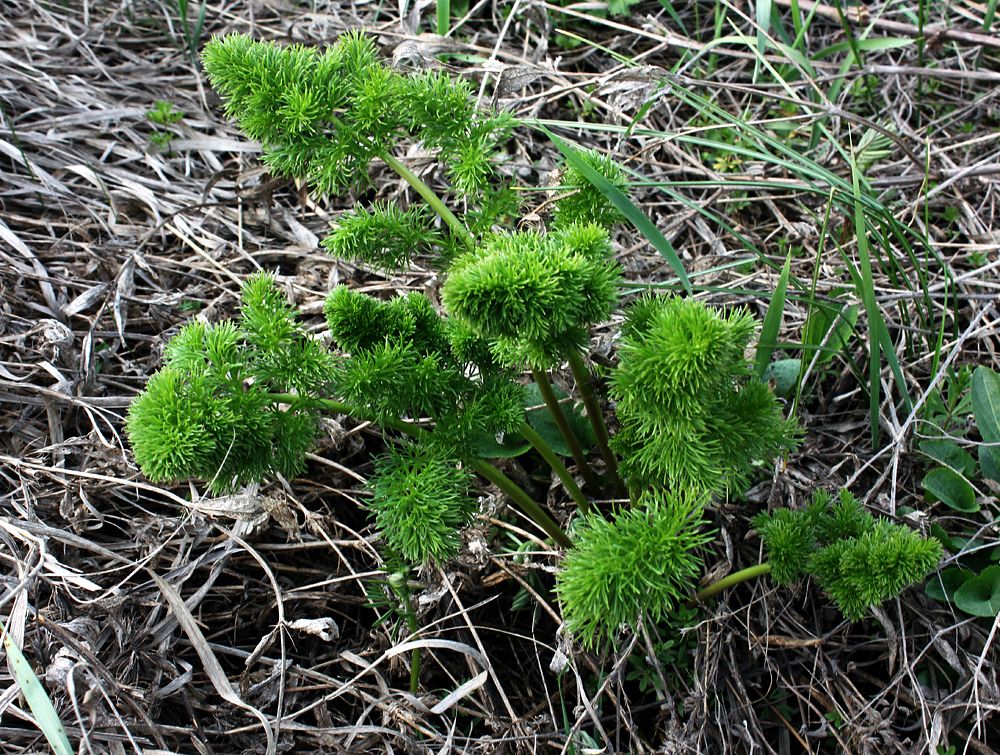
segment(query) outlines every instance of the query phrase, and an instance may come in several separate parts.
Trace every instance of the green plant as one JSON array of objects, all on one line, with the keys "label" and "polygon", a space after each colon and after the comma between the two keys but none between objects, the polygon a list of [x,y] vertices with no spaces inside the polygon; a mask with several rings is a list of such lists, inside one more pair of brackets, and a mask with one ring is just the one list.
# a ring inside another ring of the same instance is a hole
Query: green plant
[{"label": "green plant", "polygon": [[[588,646],[642,615],[654,621],[671,614],[694,592],[709,531],[706,510],[718,496],[740,494],[757,469],[794,445],[797,433],[745,356],[756,326],[743,310],[723,314],[689,298],[642,298],[628,306],[610,386],[620,429],[613,439],[605,421],[606,403],[587,363],[592,329],[621,307],[621,270],[612,253],[608,228],[639,211],[623,196],[628,184],[621,169],[606,157],[555,142],[568,158],[550,229],[505,231],[518,211],[518,196],[502,171],[503,145],[515,124],[509,116],[477,111],[468,85],[439,73],[402,74],[379,63],[372,41],[349,33],[325,51],[261,43],[239,35],[211,40],[204,53],[205,68],[231,116],[264,147],[264,160],[278,173],[306,181],[324,195],[367,186],[373,163],[383,163],[409,184],[421,201],[407,206],[380,204],[345,211],[324,244],[328,250],[383,268],[401,268],[418,255],[440,269],[443,315],[422,292],[383,300],[338,285],[324,305],[332,349],[310,337],[272,275],[254,274],[243,285],[239,322],[187,324],[165,347],[164,365],[129,409],[127,428],[136,459],[152,481],[200,477],[219,493],[274,474],[299,475],[322,413],[346,414],[381,426],[387,449],[376,458],[369,509],[401,574],[417,563],[446,560],[458,552],[461,531],[475,514],[474,474],[495,485],[567,553],[555,587],[569,627]],[[572,538],[546,509],[490,461],[532,450],[537,454],[528,464],[558,478],[581,515]],[[425,182],[394,155],[411,140],[437,151],[440,171]],[[549,373],[568,363],[584,412],[565,404]],[[400,612],[415,630],[405,576],[391,587]],[[581,485],[562,458],[572,457]]]},{"label": "green plant", "polygon": [[[164,100],[158,100],[152,109],[148,110],[146,114],[148,120],[160,127],[170,126],[180,121],[185,115],[184,111],[175,110],[171,102]],[[149,141],[162,150],[167,150],[175,136],[173,132],[157,128],[150,134]]]},{"label": "green plant", "polygon": [[166,100],[157,100],[154,104],[153,108],[147,111],[146,115],[148,119],[155,124],[162,126],[166,126],[171,125],[181,120],[185,115],[183,111],[175,110],[173,104]]},{"label": "green plant", "polygon": [[870,608],[896,596],[911,584],[921,581],[938,563],[942,554],[941,545],[934,539],[924,538],[909,528],[872,517],[846,489],[834,504],[829,493],[817,490],[810,505],[801,510],[779,509],[771,513],[763,512],[753,518],[753,526],[761,536],[767,556],[766,561],[725,578],[700,592],[699,597],[706,600],[720,589],[768,573],[780,585],[787,585],[806,576],[813,577],[850,621],[860,620]]},{"label": "green plant", "polygon": [[[923,476],[922,485],[931,503],[939,502],[956,511],[974,514],[981,509],[975,485],[989,486],[1000,482],[1000,375],[985,365],[974,369],[966,367],[949,371],[941,386],[929,394],[923,427],[927,433],[934,432],[938,437],[929,437],[919,443],[921,452],[936,464]],[[958,565],[945,569],[928,581],[925,590],[934,599],[952,604],[969,615],[994,619],[1000,610],[1000,552],[976,534],[951,535],[938,524],[931,530],[943,546],[956,555]],[[953,435],[967,427],[970,412],[980,435],[977,460],[956,441]]]},{"label": "green plant", "polygon": [[[956,370],[950,367],[940,385],[928,394],[921,428],[926,437],[919,444],[920,451],[937,464],[923,476],[921,483],[930,502],[941,502],[955,510],[970,513],[979,511],[976,489],[973,484],[978,479],[980,470],[983,478],[1000,483],[1000,452],[995,444],[1000,441],[1000,376],[989,368],[980,366],[973,371],[969,366]],[[953,438],[967,426],[970,413],[974,416],[983,442],[978,445],[978,461]]]},{"label": "green plant", "polygon": [[202,0],[196,11],[196,17],[192,24],[189,15],[189,10],[191,6],[190,0],[174,0],[177,17],[181,26],[182,39],[187,50],[192,59],[196,59],[201,42],[208,3],[207,0]]},{"label": "green plant", "polygon": [[636,651],[628,658],[630,669],[625,679],[637,682],[641,692],[656,691],[662,693],[679,688],[690,680],[694,650],[696,646],[696,633],[691,629],[699,617],[699,612],[694,606],[680,605],[664,619],[657,633],[665,639],[652,642],[652,656],[646,651]]}]

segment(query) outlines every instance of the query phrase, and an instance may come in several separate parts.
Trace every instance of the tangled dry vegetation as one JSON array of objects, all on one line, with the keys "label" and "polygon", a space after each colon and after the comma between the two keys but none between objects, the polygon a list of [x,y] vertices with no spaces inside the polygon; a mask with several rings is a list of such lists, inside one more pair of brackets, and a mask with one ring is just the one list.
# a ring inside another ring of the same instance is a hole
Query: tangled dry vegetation
[{"label": "tangled dry vegetation", "polygon": [[[646,626],[597,656],[567,644],[550,590],[554,553],[516,551],[540,535],[484,487],[481,525],[456,561],[421,574],[419,635],[377,620],[365,581],[381,569],[363,504],[378,434],[364,425],[330,423],[306,475],[217,500],[195,486],[158,487],[141,479],[122,435],[123,411],[160,362],[163,340],[193,315],[213,320],[232,315],[242,279],[270,269],[320,332],[322,297],[339,281],[367,290],[434,291],[434,271],[418,267],[391,280],[324,254],[317,244],[341,207],[266,174],[252,145],[227,123],[190,50],[199,43],[195,2],[185,25],[166,0],[107,2],[7,0],[0,13],[0,620],[28,657],[79,752],[811,752],[990,753],[999,741],[996,621],[971,618],[915,588],[852,625],[807,585],[791,591],[760,582],[732,590],[701,614],[682,638]],[[807,441],[742,500],[720,508],[715,562],[736,570],[759,557],[748,519],[772,501],[797,506],[816,488],[851,488],[871,509],[928,531],[932,522],[953,536],[971,532],[980,551],[998,546],[996,488],[980,486],[980,514],[929,505],[919,484],[927,462],[916,454],[919,410],[961,365],[996,365],[1000,247],[1000,41],[981,27],[988,4],[965,0],[915,7],[878,0],[860,11],[798,0],[806,25],[796,58],[772,45],[759,55],[753,3],[637,2],[626,15],[598,18],[540,2],[474,3],[447,40],[430,35],[434,6],[285,0],[206,2],[203,35],[241,30],[260,38],[321,44],[350,28],[367,28],[399,66],[428,66],[444,52],[454,73],[480,81],[484,104],[560,123],[560,134],[608,152],[647,180],[631,194],[679,250],[702,298],[763,313],[788,253],[795,287],[859,303],[845,262],[859,258],[853,222],[826,179],[777,150],[769,157],[729,117],[787,144],[850,186],[849,151],[858,147],[887,248],[872,251],[873,298],[887,325],[915,410],[908,409],[887,365],[881,372],[880,440],[873,451],[869,425],[866,316],[835,359],[815,369],[797,406]],[[46,747],[7,666],[0,668],[0,753],[31,752]],[[619,258],[636,284],[670,284],[671,268],[636,234],[617,238]],[[558,154],[547,140],[525,129],[510,149],[510,168],[545,183]],[[407,693],[406,642],[418,642],[428,658],[420,696]],[[801,342],[805,313],[801,296],[788,298],[781,341]],[[374,198],[406,191],[394,174],[376,170]],[[792,30],[790,0],[776,0],[774,10]],[[889,231],[892,220],[915,232],[905,243]]]}]

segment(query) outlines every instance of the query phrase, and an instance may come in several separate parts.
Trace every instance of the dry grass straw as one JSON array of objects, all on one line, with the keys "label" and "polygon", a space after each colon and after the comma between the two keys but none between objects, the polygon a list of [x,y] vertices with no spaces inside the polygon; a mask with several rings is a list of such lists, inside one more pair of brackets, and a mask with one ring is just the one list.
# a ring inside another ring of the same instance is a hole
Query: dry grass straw
[{"label": "dry grass straw", "polygon": [[[930,752],[949,744],[986,753],[997,735],[996,628],[955,615],[915,591],[877,612],[873,624],[846,625],[810,591],[775,590],[763,583],[732,592],[698,624],[693,686],[642,696],[625,679],[630,651],[656,642],[656,627],[646,627],[605,659],[576,654],[554,633],[556,614],[537,587],[553,562],[473,549],[449,571],[424,574],[419,638],[375,627],[364,581],[381,567],[356,492],[378,436],[332,423],[313,477],[210,502],[195,487],[167,490],[141,482],[121,439],[122,410],[158,364],[163,337],[194,313],[211,319],[232,315],[240,280],[258,268],[272,269],[305,311],[318,316],[324,291],[342,279],[368,290],[424,289],[434,276],[419,269],[389,281],[327,257],[315,245],[338,208],[266,175],[250,145],[225,120],[188,55],[170,3],[138,0],[110,4],[19,0],[0,8],[0,613],[17,630],[73,741],[84,752],[208,752],[295,751],[568,752],[583,731],[601,747],[630,752]],[[531,117],[602,124],[597,130],[559,132],[611,151],[651,183],[632,195],[682,254],[703,297],[763,309],[785,255],[778,242],[799,247],[792,278],[809,282],[818,258],[818,292],[845,284],[837,244],[818,236],[827,196],[767,160],[726,158],[678,137],[720,133],[674,96],[651,97],[682,54],[715,60],[709,71],[681,64],[676,79],[727,112],[765,129],[824,120],[833,142],[813,153],[816,160],[849,182],[851,173],[836,147],[857,143],[867,123],[848,98],[776,119],[773,103],[840,81],[840,93],[871,85],[892,146],[868,173],[873,195],[938,258],[920,290],[903,249],[889,250],[904,266],[874,265],[877,304],[894,336],[910,393],[917,398],[931,379],[926,324],[946,319],[941,355],[948,363],[997,364],[1000,143],[996,53],[976,30],[982,6],[964,1],[932,8],[933,22],[976,33],[935,35],[919,65],[908,48],[872,52],[845,72],[828,59],[788,87],[759,74],[759,65],[787,65],[785,55],[734,44],[710,45],[715,12],[752,39],[757,29],[733,4],[676,3],[685,31],[656,3],[639,4],[639,15],[573,27],[603,47],[557,48],[554,32],[580,21],[580,12],[542,3],[476,4],[449,41],[415,35],[416,5],[402,21],[368,4],[258,2],[207,3],[206,30],[321,43],[347,28],[365,25],[402,64],[425,65],[443,48],[489,59],[488,65],[453,64],[482,80],[483,99]],[[880,413],[888,443],[869,449],[861,346],[811,388],[807,446],[749,497],[795,504],[817,486],[853,485],[876,511],[924,510],[912,449],[914,418],[886,399]],[[0,668],[0,753],[25,752],[42,745]],[[748,508],[723,508],[719,556],[732,565],[755,557],[756,540],[746,540]],[[663,283],[672,272],[639,238],[623,235],[621,259],[637,282]],[[419,701],[408,694],[401,661],[406,639],[423,645],[433,682]],[[526,175],[544,173],[557,163],[554,147],[536,139],[518,139],[511,165]],[[160,99],[184,113],[166,152],[153,147],[146,113]],[[913,26],[912,9],[877,2],[868,6],[872,35]],[[843,40],[843,25],[823,5],[807,31],[809,52]],[[786,306],[783,337],[795,342],[807,315],[801,296]],[[513,614],[505,607],[517,582],[533,591],[541,609]],[[494,519],[482,542],[530,538],[516,523]],[[833,230],[845,255],[856,253],[842,217]],[[376,177],[377,195],[403,191],[387,173]],[[930,668],[951,687],[927,687],[917,676]],[[983,539],[998,542],[992,523],[971,521]]]}]

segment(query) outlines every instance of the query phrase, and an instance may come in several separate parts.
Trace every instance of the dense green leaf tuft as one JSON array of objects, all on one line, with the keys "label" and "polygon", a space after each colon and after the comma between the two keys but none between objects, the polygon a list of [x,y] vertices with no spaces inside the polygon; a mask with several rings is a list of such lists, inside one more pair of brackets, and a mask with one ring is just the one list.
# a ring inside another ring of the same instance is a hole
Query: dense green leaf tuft
[{"label": "dense green leaf tuft", "polygon": [[460,531],[469,524],[477,509],[476,500],[469,495],[471,476],[447,450],[427,441],[394,447],[376,461],[376,472],[371,484],[373,495],[371,506],[377,526],[392,550],[411,562],[443,561],[457,554],[460,543]]},{"label": "dense green leaf tuft", "polygon": [[[453,264],[442,292],[443,302],[451,314],[465,321],[480,335],[494,342],[495,352],[502,361],[512,365],[546,369],[571,351],[581,349],[586,343],[590,326],[608,318],[617,300],[620,275],[619,265],[595,251],[597,237],[603,234],[603,251],[609,251],[604,232],[592,227],[549,236],[533,231],[495,234],[481,249],[459,257]],[[573,247],[586,238],[585,254]]]},{"label": "dense green leaf tuft", "polygon": [[860,620],[870,608],[898,595],[910,584],[923,580],[938,563],[942,554],[940,543],[933,539],[926,539],[907,527],[880,520],[858,537],[839,540],[816,552],[810,561],[810,571],[850,621]]},{"label": "dense green leaf tuft", "polygon": [[[554,220],[555,227],[560,228],[576,224],[595,224],[607,229],[623,221],[623,215],[600,190],[595,186],[578,170],[571,166],[566,166],[560,182],[566,190],[555,203]],[[621,167],[610,157],[594,151],[580,151],[577,156],[617,188],[624,192],[628,186],[628,179]]]},{"label": "dense green leaf tuft", "polygon": [[566,554],[556,587],[567,628],[586,646],[591,647],[613,636],[623,624],[635,622],[642,614],[655,623],[693,593],[702,565],[697,549],[712,539],[702,518],[705,498],[697,494],[657,492],[645,494],[634,508],[617,512],[610,521],[594,514],[577,533],[575,546]]},{"label": "dense green leaf tuft", "polygon": [[764,384],[752,379],[745,353],[755,321],[743,310],[722,314],[694,300],[668,297],[640,299],[629,311],[619,347],[620,362],[610,379],[621,428],[613,443],[622,456],[622,472],[636,489],[651,486],[692,488],[712,493],[739,492],[749,482],[757,463],[769,460],[795,445],[796,426],[782,418],[778,402]]},{"label": "dense green leaf tuft", "polygon": [[836,504],[831,506],[829,493],[817,490],[810,505],[800,510],[779,509],[771,513],[760,513],[753,518],[753,525],[762,538],[773,578],[780,584],[786,585],[805,575],[813,575],[849,620],[856,621],[863,617],[869,608],[897,595],[910,584],[923,580],[941,558],[942,550],[938,540],[924,538],[910,528],[874,518],[849,491],[843,490]]},{"label": "dense green leaf tuft", "polygon": [[[162,482],[194,477],[206,480],[213,492],[227,492],[276,472],[294,477],[304,468],[304,456],[315,436],[318,419],[307,399],[327,386],[334,375],[333,358],[320,344],[305,333],[292,308],[278,290],[272,276],[261,274],[250,277],[243,287],[242,327],[230,322],[208,325],[195,321],[185,326],[165,347],[165,367],[156,373],[129,409],[127,429],[137,462],[150,480]],[[288,407],[278,403],[275,395],[297,393],[304,401]]]},{"label": "dense green leaf tuft", "polygon": [[323,246],[335,256],[344,259],[360,259],[374,266],[384,269],[394,269],[407,266],[416,255],[427,254],[442,243],[441,233],[433,226],[432,214],[422,205],[403,210],[395,205],[376,203],[371,210],[358,206],[340,216],[332,233],[324,239]]},{"label": "dense green leaf tuft", "polygon": [[434,71],[405,75],[380,63],[373,41],[359,32],[349,32],[324,51],[298,45],[280,46],[236,34],[211,39],[202,58],[211,83],[223,98],[227,115],[236,120],[245,132],[262,143],[265,161],[278,174],[305,180],[319,193],[329,195],[368,185],[370,162],[386,155],[402,140],[418,141],[437,150],[457,193],[475,202],[497,178],[495,164],[499,141],[507,139],[514,121],[509,115],[490,116],[477,112],[468,82]]}]

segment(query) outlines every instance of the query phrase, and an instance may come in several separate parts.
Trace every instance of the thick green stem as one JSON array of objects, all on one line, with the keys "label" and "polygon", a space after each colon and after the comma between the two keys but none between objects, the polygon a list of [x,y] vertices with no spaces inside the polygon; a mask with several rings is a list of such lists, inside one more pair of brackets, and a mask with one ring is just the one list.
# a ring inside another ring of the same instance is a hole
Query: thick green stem
[{"label": "thick green stem", "polygon": [[590,505],[586,498],[569,471],[546,441],[526,423],[522,423],[519,431],[523,436],[542,456],[562,482],[567,491],[577,504],[581,514],[586,515],[590,514]]},{"label": "thick green stem", "polygon": [[436,7],[436,20],[437,34],[441,36],[447,36],[450,25],[450,0],[437,0]]},{"label": "thick green stem", "polygon": [[723,590],[748,580],[771,573],[771,565],[767,562],[763,562],[736,572],[716,581],[699,591],[695,596],[697,600],[703,602],[707,600]]},{"label": "thick green stem", "polygon": [[556,544],[564,548],[572,548],[572,542],[561,528],[521,487],[495,467],[483,460],[477,459],[471,463],[472,468],[483,477],[496,485],[510,498],[521,507],[524,512],[550,536]]},{"label": "thick green stem", "polygon": [[386,164],[408,183],[442,219],[452,232],[456,236],[470,249],[474,247],[474,240],[466,227],[429,186],[404,164],[387,152],[381,155]]},{"label": "thick green stem", "polygon": [[[568,548],[572,546],[572,542],[560,527],[543,508],[536,503],[519,485],[494,466],[482,459],[473,459],[470,465],[479,475],[496,485],[510,498],[561,547]],[[291,394],[269,394],[269,398],[278,403],[310,406],[341,414],[349,415],[360,420],[366,419],[353,407],[338,401]],[[400,420],[387,419],[378,421],[380,425],[416,437],[427,431],[419,426]]]},{"label": "thick green stem", "polygon": [[599,449],[608,471],[609,476],[617,494],[622,497],[627,497],[627,490],[619,474],[617,458],[610,447],[610,436],[606,426],[601,408],[594,391],[592,377],[579,352],[571,351],[568,355],[568,360],[582,397],[588,418],[593,428]]},{"label": "thick green stem", "polygon": [[546,373],[542,370],[532,369],[532,374],[548,409],[567,445],[587,484],[595,491],[601,489],[600,482],[586,458],[578,439],[572,430]]}]

